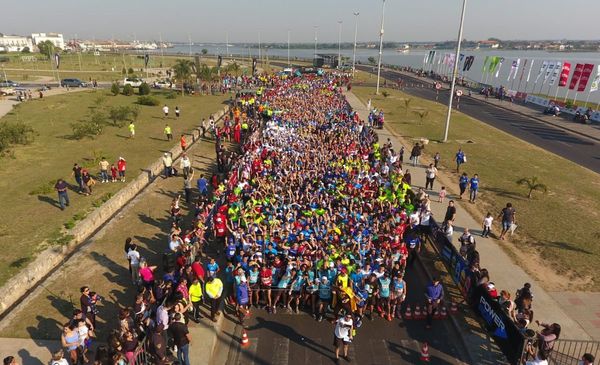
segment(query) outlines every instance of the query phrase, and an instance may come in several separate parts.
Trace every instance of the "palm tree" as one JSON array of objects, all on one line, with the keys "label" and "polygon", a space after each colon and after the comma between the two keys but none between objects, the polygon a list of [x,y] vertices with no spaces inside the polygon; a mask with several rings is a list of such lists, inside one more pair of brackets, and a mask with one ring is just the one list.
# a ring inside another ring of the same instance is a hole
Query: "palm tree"
[{"label": "palm tree", "polygon": [[405,114],[408,114],[408,112],[410,108],[410,104],[412,100],[411,98],[410,98],[401,99],[404,101]]},{"label": "palm tree", "polygon": [[526,186],[529,190],[528,194],[528,198],[532,198],[532,192],[535,191],[541,191],[546,194],[547,190],[548,190],[546,185],[539,182],[537,177],[535,176],[534,176],[530,178],[522,178],[516,181],[517,184],[522,186]]},{"label": "palm tree", "polygon": [[184,95],[184,84],[191,79],[193,63],[191,60],[178,59],[173,67],[174,72],[176,80],[181,81],[182,91],[182,95]]}]

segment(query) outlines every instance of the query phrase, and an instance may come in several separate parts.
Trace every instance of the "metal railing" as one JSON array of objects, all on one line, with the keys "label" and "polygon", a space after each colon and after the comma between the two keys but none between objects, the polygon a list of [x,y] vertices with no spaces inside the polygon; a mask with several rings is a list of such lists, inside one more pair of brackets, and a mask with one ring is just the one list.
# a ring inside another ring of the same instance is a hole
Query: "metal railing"
[{"label": "metal railing", "polygon": [[555,341],[553,348],[548,360],[549,364],[556,365],[577,365],[582,356],[587,353],[593,355],[595,359],[600,359],[600,342],[596,341],[592,341],[563,339],[560,339]]}]

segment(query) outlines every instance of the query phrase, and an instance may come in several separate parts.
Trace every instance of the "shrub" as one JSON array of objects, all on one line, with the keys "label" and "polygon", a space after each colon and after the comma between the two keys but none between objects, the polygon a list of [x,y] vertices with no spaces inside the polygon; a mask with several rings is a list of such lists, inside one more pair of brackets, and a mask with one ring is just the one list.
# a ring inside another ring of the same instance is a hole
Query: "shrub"
[{"label": "shrub", "polygon": [[112,126],[117,127],[123,127],[130,114],[130,108],[127,106],[115,106],[110,108],[109,112],[108,117],[112,122]]},{"label": "shrub", "polygon": [[0,124],[0,154],[5,153],[11,145],[19,144],[24,145],[30,144],[34,140],[35,132],[32,127],[21,122],[7,122]]},{"label": "shrub", "polygon": [[31,52],[30,48],[28,47],[24,47],[21,51],[21,53],[27,54]]},{"label": "shrub", "polygon": [[127,69],[124,67],[123,66],[121,73],[124,75],[128,74],[127,73]]},{"label": "shrub", "polygon": [[57,181],[51,180],[46,183],[41,185],[37,187],[33,190],[29,192],[29,195],[48,195],[54,192],[54,186],[56,182]]},{"label": "shrub", "polygon": [[151,96],[141,96],[139,97],[138,98],[137,103],[141,105],[152,106],[158,106],[159,104],[159,100]]},{"label": "shrub", "polygon": [[88,138],[92,138],[102,133],[103,129],[106,124],[106,116],[102,113],[96,112],[87,119],[70,124],[73,132],[72,137],[76,139]]},{"label": "shrub", "polygon": [[134,90],[132,86],[128,84],[123,87],[123,94],[129,96],[133,95],[134,94]]},{"label": "shrub", "polygon": [[383,90],[382,93],[382,95],[386,98],[390,95],[389,92],[388,92],[385,90]]},{"label": "shrub", "polygon": [[115,96],[119,94],[120,90],[119,84],[116,82],[114,82],[111,86],[111,93]]},{"label": "shrub", "polygon": [[177,97],[177,93],[176,93],[172,91],[171,91],[167,93],[165,97],[167,98],[165,99],[175,99]]},{"label": "shrub", "polygon": [[129,67],[131,68],[128,68],[127,73],[131,75],[135,72],[134,71],[133,68]]},{"label": "shrub", "polygon": [[143,82],[140,86],[138,90],[139,95],[149,95],[150,93],[150,86],[145,82]]}]

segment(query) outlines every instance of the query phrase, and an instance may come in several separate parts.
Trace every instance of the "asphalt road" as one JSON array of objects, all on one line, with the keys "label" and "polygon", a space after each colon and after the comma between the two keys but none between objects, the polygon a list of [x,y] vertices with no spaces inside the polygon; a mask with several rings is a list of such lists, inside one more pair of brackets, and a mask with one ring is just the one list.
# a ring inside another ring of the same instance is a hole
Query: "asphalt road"
[{"label": "asphalt road", "polygon": [[[318,365],[335,363],[332,343],[334,324],[327,321],[317,322],[307,313],[301,312],[297,314],[288,313],[282,309],[275,314],[269,314],[262,310],[253,309],[251,318],[245,322],[250,344],[242,349],[239,343],[242,327],[237,325],[228,348],[226,364],[261,365],[280,365],[295,364]],[[411,364],[420,363],[420,354],[422,343],[428,341],[431,364],[446,365],[464,363],[464,350],[449,320],[435,320],[431,330],[425,329],[425,320],[413,320],[407,321],[395,319],[390,322],[377,317],[372,321],[365,319],[348,351],[353,364],[377,365],[398,364]],[[426,281],[423,270],[416,261],[407,273],[408,303],[423,302],[424,297],[423,293]],[[227,351],[225,347],[217,351]],[[349,363],[342,359],[341,364]]]},{"label": "asphalt road", "polygon": [[[523,140],[569,160],[596,172],[600,174],[600,144],[590,139],[582,137],[532,118],[501,108],[467,96],[462,96],[460,103],[460,111],[470,116]],[[436,91],[432,88],[430,83],[388,70],[382,70],[382,76],[390,80],[396,80],[403,79],[405,85],[412,85],[402,89],[405,93],[430,100],[436,100]],[[445,104],[448,100],[449,90],[445,89],[439,92],[438,101]],[[373,72],[371,66],[357,66],[357,69],[368,72]],[[536,113],[536,110],[532,109],[532,113]],[[468,135],[463,139],[468,139]]]}]

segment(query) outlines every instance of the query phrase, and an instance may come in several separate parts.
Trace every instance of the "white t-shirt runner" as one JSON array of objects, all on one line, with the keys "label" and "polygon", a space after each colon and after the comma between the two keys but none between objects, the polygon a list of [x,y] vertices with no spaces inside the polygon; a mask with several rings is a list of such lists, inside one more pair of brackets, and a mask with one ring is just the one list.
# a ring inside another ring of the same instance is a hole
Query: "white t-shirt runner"
[{"label": "white t-shirt runner", "polygon": [[351,319],[346,319],[346,317],[343,317],[337,320],[335,329],[334,333],[337,338],[342,339],[346,342],[350,342],[350,331],[353,325],[353,320]]}]

